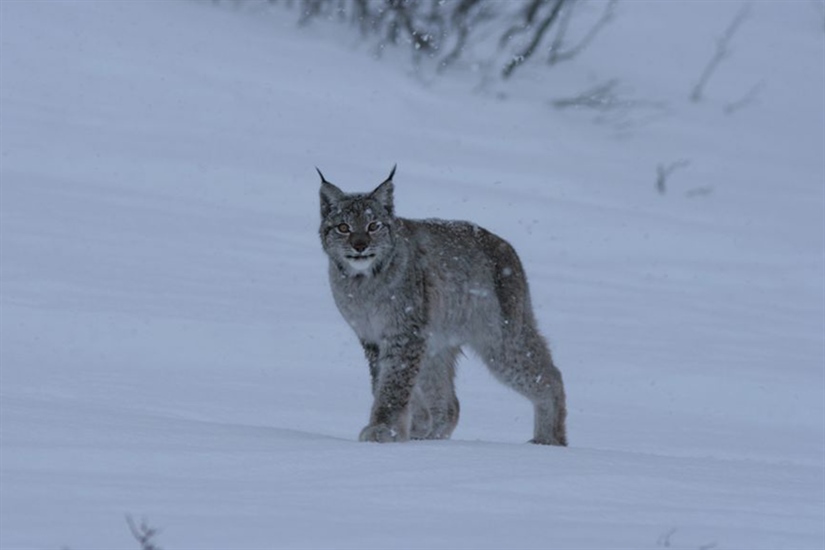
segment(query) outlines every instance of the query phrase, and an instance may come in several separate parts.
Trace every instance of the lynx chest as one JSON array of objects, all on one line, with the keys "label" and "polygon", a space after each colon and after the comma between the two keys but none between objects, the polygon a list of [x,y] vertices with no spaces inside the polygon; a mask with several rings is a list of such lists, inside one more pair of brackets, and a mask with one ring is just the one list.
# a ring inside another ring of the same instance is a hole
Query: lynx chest
[{"label": "lynx chest", "polygon": [[337,307],[344,318],[361,340],[378,343],[388,336],[402,332],[412,323],[418,313],[415,299],[403,292],[386,287],[375,285],[352,284],[352,281],[339,281],[331,280],[333,294]]}]

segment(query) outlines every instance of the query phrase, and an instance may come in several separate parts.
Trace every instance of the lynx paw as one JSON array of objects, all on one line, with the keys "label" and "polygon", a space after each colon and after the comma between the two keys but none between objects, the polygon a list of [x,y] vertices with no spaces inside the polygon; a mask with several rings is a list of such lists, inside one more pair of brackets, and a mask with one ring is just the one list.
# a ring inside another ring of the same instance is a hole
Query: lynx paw
[{"label": "lynx paw", "polygon": [[362,430],[359,436],[359,441],[372,442],[377,442],[382,443],[400,441],[398,431],[385,424],[377,424],[375,425],[368,425]]},{"label": "lynx paw", "polygon": [[532,438],[534,439],[529,440],[528,443],[540,445],[563,446],[567,446],[566,440],[561,442],[553,438],[546,439],[542,438],[541,439],[537,438]]}]

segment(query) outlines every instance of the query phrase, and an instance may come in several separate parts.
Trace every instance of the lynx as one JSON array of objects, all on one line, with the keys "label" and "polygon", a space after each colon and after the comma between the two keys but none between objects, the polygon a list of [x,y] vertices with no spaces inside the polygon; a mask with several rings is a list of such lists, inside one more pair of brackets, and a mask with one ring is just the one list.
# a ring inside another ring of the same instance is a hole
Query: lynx
[{"label": "lynx", "polygon": [[480,357],[497,379],[529,399],[534,407],[534,433],[531,443],[566,446],[566,400],[561,373],[553,362],[549,348],[536,327],[524,271],[515,250],[507,241],[478,226],[464,221],[412,220],[396,216],[393,199],[395,166],[387,179],[370,193],[346,193],[320,175],[320,239],[329,260],[330,285],[337,308],[359,338],[369,365],[374,400],[368,425],[360,432],[360,441],[382,442],[450,438],[459,418],[459,403],[454,390],[455,366],[464,345]]}]

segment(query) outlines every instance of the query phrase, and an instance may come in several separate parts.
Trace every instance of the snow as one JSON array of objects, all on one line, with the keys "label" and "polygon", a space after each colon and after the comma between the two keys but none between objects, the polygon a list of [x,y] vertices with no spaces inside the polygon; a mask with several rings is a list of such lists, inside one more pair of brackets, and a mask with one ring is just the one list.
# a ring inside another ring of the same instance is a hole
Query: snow
[{"label": "snow", "polygon": [[[0,548],[136,549],[123,514],[148,518],[163,549],[380,548],[823,548],[825,541],[825,35],[809,3],[756,2],[699,105],[686,99],[721,33],[740,6],[734,3],[629,2],[578,60],[547,70],[526,65],[505,86],[460,69],[436,80],[410,71],[406,53],[387,51],[380,62],[342,26],[326,21],[298,29],[293,11],[236,10],[195,2],[0,1]],[[458,383],[463,416],[451,441],[379,445],[356,442],[370,406],[368,371],[357,342],[333,306],[317,232],[319,167],[343,190],[369,191],[397,161],[396,207],[404,217],[468,219],[513,242],[526,266],[537,316],[566,379],[570,448],[532,447],[530,404],[497,383],[472,356],[461,361]],[[619,78],[625,97],[667,105],[656,110],[630,109],[606,115],[549,106],[609,78]],[[656,166],[685,158],[691,163],[670,175],[664,196],[655,191]],[[754,102],[728,116],[723,108],[764,81]]]}]

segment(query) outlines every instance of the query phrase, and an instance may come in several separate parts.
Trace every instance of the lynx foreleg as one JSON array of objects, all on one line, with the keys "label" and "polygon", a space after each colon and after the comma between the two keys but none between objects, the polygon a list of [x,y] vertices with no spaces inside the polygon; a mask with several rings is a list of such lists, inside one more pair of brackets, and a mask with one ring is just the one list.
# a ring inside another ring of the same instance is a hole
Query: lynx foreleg
[{"label": "lynx foreleg", "polygon": [[372,410],[369,424],[363,429],[359,437],[361,441],[388,442],[393,441],[406,441],[410,439],[410,426],[411,422],[410,405],[412,394],[425,350],[425,343],[422,337],[405,335],[385,340],[379,348],[378,365],[379,369]]},{"label": "lynx foreleg", "polygon": [[423,360],[416,387],[417,392],[423,397],[419,400],[413,400],[413,420],[412,437],[416,439],[448,439],[455,428],[459,418],[459,403],[454,389],[455,367],[460,351],[459,347],[450,347],[435,353],[429,353]]},{"label": "lynx foreleg", "polygon": [[375,395],[378,382],[379,372],[378,357],[379,359],[379,349],[378,345],[373,343],[362,340],[361,344],[368,362],[372,392],[374,397]]}]

